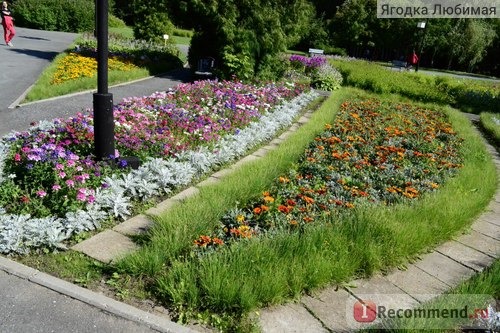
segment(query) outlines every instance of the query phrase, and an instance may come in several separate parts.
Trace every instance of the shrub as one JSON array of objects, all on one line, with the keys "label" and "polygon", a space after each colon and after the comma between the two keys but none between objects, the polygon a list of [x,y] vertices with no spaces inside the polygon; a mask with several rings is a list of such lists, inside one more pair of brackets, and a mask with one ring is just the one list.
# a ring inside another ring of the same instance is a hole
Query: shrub
[{"label": "shrub", "polygon": [[329,64],[325,64],[319,67],[313,72],[311,84],[314,88],[327,91],[331,91],[339,89],[341,87],[343,79],[341,73]]},{"label": "shrub", "polygon": [[43,1],[29,0],[17,0],[13,5],[13,14],[17,24],[24,27],[38,29],[54,31],[77,32],[92,31],[94,28],[94,1],[90,0],[47,0]]},{"label": "shrub", "polygon": [[163,40],[163,34],[171,34],[174,30],[174,25],[170,20],[167,14],[159,12],[160,13],[151,13],[147,15],[141,20],[136,21],[134,27],[134,35],[136,39],[140,39],[148,41],[155,41],[159,42]]},{"label": "shrub", "polygon": [[174,28],[173,34],[174,36],[185,37],[189,37],[189,38],[193,36],[193,31],[184,29]]},{"label": "shrub", "polygon": [[110,14],[108,18],[108,26],[111,28],[122,28],[126,27],[126,25],[124,21],[114,15]]}]

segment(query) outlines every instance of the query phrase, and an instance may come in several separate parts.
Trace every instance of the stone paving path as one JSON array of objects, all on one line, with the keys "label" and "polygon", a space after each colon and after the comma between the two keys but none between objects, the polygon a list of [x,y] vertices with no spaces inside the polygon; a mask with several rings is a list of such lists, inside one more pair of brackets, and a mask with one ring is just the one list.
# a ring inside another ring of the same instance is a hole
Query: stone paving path
[{"label": "stone paving path", "polygon": [[[375,295],[394,308],[406,308],[413,307],[440,294],[491,265],[500,255],[500,188],[488,208],[472,226],[470,233],[456,238],[443,244],[417,262],[410,264],[405,271],[398,270],[384,276],[375,276],[369,279],[351,281],[347,287],[332,287],[321,290],[311,295],[304,296],[297,302],[260,310],[260,323],[263,333],[320,332],[338,332],[351,331],[360,325],[351,318],[353,303],[367,295]],[[287,131],[264,147],[242,159],[228,168],[218,171],[202,182],[164,201],[140,215],[133,217],[109,230],[104,231],[72,247],[72,248],[100,261],[109,263],[137,249],[137,245],[131,240],[130,236],[141,234],[151,227],[152,221],[148,216],[158,215],[175,205],[181,204],[183,200],[198,193],[200,187],[217,182],[226,175],[242,165],[263,157],[269,151],[275,148],[311,116],[309,111]],[[494,148],[486,143],[488,150],[494,158],[494,162],[500,175],[500,157]]]}]

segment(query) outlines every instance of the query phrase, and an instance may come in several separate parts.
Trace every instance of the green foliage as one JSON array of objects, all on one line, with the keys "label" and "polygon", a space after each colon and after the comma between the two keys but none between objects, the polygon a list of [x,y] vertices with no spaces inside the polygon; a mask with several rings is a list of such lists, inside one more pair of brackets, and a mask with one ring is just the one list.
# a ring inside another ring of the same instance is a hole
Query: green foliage
[{"label": "green foliage", "polygon": [[277,81],[283,77],[288,69],[288,65],[286,59],[280,56],[268,56],[263,59],[260,65],[257,72],[256,77],[258,80],[267,81]]},{"label": "green foliage", "polygon": [[[224,78],[230,77],[234,74],[239,77],[243,74],[232,72],[239,66],[234,66],[234,60],[227,64],[224,60],[225,54],[249,56],[249,61],[253,66],[252,75],[262,72],[265,77],[273,76],[269,71],[277,68],[271,64],[271,58],[286,50],[288,46],[294,44],[300,39],[302,28],[307,25],[313,14],[312,8],[306,0],[282,1],[267,2],[262,0],[254,1],[241,1],[237,2],[226,0],[208,2],[197,0],[191,0],[189,13],[198,24],[195,28],[195,33],[191,42],[190,52],[188,57],[191,68],[195,68],[199,59],[206,56],[214,57],[217,65]],[[245,69],[244,77],[251,72]]]},{"label": "green foliage", "polygon": [[484,111],[497,112],[500,108],[500,86],[493,82],[475,80],[457,79],[448,77],[424,75],[407,72],[395,72],[371,62],[334,60],[334,64],[344,76],[344,83],[348,85],[379,93],[396,93],[414,100],[421,101],[448,104],[468,112],[478,113]]},{"label": "green foliage", "polygon": [[13,14],[17,24],[24,27],[38,29],[55,31],[76,32],[92,31],[94,28],[94,19],[95,13],[93,0],[47,0],[43,1],[31,0],[17,0],[13,6]]},{"label": "green foliage", "polygon": [[174,30],[174,26],[166,13],[158,12],[154,12],[146,14],[142,19],[137,21],[134,26],[134,35],[136,39],[140,39],[148,41],[154,41],[159,42],[163,41],[163,35],[167,34],[171,35]]},{"label": "green foliage", "polygon": [[340,88],[342,84],[343,78],[340,72],[330,65],[326,64],[317,68],[312,75],[312,80],[311,84],[314,88],[327,91],[332,91],[336,90]]},{"label": "green foliage", "polygon": [[227,72],[223,75],[227,77],[231,75],[235,75],[238,79],[246,81],[253,77],[253,64],[249,56],[245,54],[236,55],[228,52],[224,52],[223,57],[223,61],[225,65],[224,68]]},{"label": "green foliage", "polygon": [[191,30],[182,29],[178,28],[174,28],[173,34],[174,36],[185,37],[191,38],[193,35],[193,31]]},{"label": "green foliage", "polygon": [[480,114],[480,124],[482,128],[492,140],[495,144],[497,148],[500,148],[500,118],[499,114],[487,113],[485,112]]},{"label": "green foliage", "polygon": [[111,28],[125,28],[126,26],[125,22],[119,18],[114,15],[110,14],[108,17],[108,27]]}]

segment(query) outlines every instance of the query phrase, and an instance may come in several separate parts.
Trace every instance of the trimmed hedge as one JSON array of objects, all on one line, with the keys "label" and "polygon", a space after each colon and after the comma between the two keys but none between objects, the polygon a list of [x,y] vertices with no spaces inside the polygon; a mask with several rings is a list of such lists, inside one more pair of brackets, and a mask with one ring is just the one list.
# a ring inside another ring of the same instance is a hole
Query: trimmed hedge
[{"label": "trimmed hedge", "polygon": [[53,31],[75,32],[94,31],[94,17],[95,13],[93,0],[46,0],[42,1],[36,0],[16,0],[12,7],[13,14],[17,25],[29,28]]}]

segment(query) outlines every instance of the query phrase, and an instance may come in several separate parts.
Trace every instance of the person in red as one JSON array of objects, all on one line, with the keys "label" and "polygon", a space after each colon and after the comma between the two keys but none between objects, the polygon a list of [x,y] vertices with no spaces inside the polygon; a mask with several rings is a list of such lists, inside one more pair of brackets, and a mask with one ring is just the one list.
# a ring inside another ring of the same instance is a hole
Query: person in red
[{"label": "person in red", "polygon": [[419,58],[418,57],[414,49],[412,53],[412,54],[408,56],[406,69],[409,70],[418,63]]},{"label": "person in red", "polygon": [[8,3],[5,1],[3,1],[2,4],[1,16],[2,20],[2,24],[4,31],[4,38],[7,45],[12,47],[13,45],[11,41],[15,34],[16,33],[14,28],[13,19],[11,13],[11,12],[8,8]]}]

